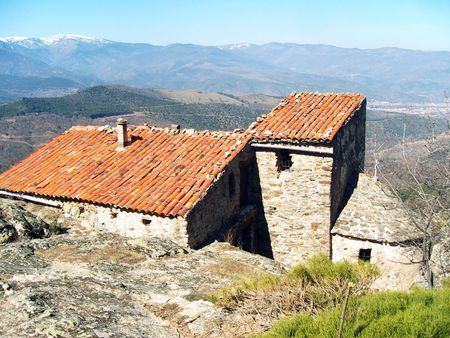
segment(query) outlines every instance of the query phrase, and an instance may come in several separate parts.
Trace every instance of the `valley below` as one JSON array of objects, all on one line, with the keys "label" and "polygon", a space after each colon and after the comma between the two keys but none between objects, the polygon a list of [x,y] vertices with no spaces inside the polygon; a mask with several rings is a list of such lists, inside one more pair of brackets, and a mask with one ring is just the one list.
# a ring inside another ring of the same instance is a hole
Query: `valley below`
[{"label": "valley below", "polygon": [[[157,89],[156,88],[142,89],[123,86],[95,86],[62,97],[22,99],[11,103],[0,105],[0,172],[5,170],[54,137],[75,125],[115,125],[118,117],[126,118],[131,125],[145,124],[167,127],[173,124],[178,124],[183,128],[201,130],[223,130],[246,129],[257,117],[268,113],[280,102],[280,98],[261,94],[252,94],[234,95],[193,90]],[[367,158],[371,166],[372,153],[376,148],[385,150],[403,142],[413,142],[446,132],[449,113],[446,103],[436,104],[373,102],[368,98],[366,143],[367,141]]]}]

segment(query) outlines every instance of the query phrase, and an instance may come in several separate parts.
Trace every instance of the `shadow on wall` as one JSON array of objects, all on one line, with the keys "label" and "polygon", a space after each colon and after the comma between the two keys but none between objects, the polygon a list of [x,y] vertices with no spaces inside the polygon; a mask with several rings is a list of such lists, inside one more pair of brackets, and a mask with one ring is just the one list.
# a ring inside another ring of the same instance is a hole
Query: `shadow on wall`
[{"label": "shadow on wall", "polygon": [[219,237],[221,241],[227,242],[246,251],[264,256],[273,259],[273,254],[267,220],[266,221],[263,205],[260,179],[258,167],[256,164],[256,158],[252,157],[252,162],[240,165],[240,180],[239,185],[241,194],[240,198],[241,202],[239,215],[231,223],[222,233]]},{"label": "shadow on wall", "polygon": [[255,159],[255,164],[252,169],[252,176],[254,181],[254,185],[252,188],[251,200],[253,200],[256,207],[256,222],[254,222],[255,246],[255,252],[266,257],[273,259],[273,254],[270,235],[267,221],[265,215],[263,204],[263,199],[262,195],[260,179],[258,167]]}]

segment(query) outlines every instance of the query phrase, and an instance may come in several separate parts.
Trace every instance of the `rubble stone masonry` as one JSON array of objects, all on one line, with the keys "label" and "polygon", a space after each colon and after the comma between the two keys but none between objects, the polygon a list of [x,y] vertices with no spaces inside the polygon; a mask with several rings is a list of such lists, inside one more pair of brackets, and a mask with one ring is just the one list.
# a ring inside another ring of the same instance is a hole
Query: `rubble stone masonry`
[{"label": "rubble stone masonry", "polygon": [[353,262],[357,262],[359,258],[359,249],[371,249],[371,257],[370,262],[375,265],[380,269],[381,275],[374,283],[372,287],[375,289],[383,289],[408,290],[415,282],[423,283],[421,276],[421,253],[420,248],[414,246],[400,245],[363,240],[337,235],[332,235],[333,247],[333,261],[347,260]]},{"label": "rubble stone masonry", "polygon": [[364,103],[360,109],[356,111],[351,120],[341,128],[333,141],[333,152],[334,156],[331,192],[331,223],[333,226],[357,185],[359,173],[363,171],[364,167],[365,149],[365,131],[366,111]]},{"label": "rubble stone masonry", "polygon": [[265,151],[260,149],[256,153],[257,163],[261,185],[264,213],[270,235],[274,259],[288,265],[299,263],[320,252],[330,254],[330,190],[333,160],[331,156],[323,155],[309,155],[299,152],[295,153],[291,152],[292,166],[287,170],[278,170],[277,165],[277,153],[274,149]]},{"label": "rubble stone masonry", "polygon": [[186,216],[188,226],[187,230],[189,235],[189,246],[196,249],[200,248],[220,238],[232,224],[237,222],[239,218],[240,210],[245,206],[240,204],[241,189],[250,189],[250,187],[243,187],[240,183],[244,163],[247,167],[254,161],[253,154],[248,146],[246,147],[231,161],[225,170],[211,187],[206,192],[204,198],[200,200]]},{"label": "rubble stone masonry", "polygon": [[171,239],[181,245],[186,246],[188,241],[186,219],[179,217],[174,218],[162,217],[135,212],[126,211],[119,209],[100,206],[87,203],[63,202],[62,205],[64,212],[69,214],[74,217],[80,219],[82,225],[89,227],[93,227],[129,237],[148,237],[155,236],[161,238]]}]

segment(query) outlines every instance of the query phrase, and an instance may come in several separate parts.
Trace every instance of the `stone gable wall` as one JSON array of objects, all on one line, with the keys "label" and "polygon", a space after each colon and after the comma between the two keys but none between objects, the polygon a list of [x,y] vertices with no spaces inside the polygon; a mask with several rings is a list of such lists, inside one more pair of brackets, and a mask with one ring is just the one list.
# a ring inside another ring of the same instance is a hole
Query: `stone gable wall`
[{"label": "stone gable wall", "polygon": [[365,100],[361,107],[348,122],[345,126],[343,126],[333,140],[333,152],[334,156],[333,169],[331,188],[331,224],[333,226],[343,208],[344,208],[354,189],[357,185],[359,173],[363,171],[364,167],[365,151],[365,135],[366,109]]},{"label": "stone gable wall", "polygon": [[291,152],[292,166],[289,170],[279,172],[276,165],[277,161],[276,150],[263,150],[257,149],[256,156],[261,187],[263,211],[269,232],[274,259],[282,262],[288,265],[292,265],[303,261],[311,256],[320,252],[330,254],[330,193],[332,162],[332,157],[319,155],[315,156],[299,152],[295,153]]},{"label": "stone gable wall", "polygon": [[[254,154],[248,145],[230,162],[224,172],[219,178],[207,191],[205,197],[196,204],[186,217],[188,224],[189,242],[189,246],[193,248],[199,248],[204,246],[223,236],[229,227],[238,222],[241,209],[240,200],[241,188],[240,184],[241,176],[241,167],[247,164],[250,168],[255,164]],[[235,190],[230,193],[230,188]],[[233,184],[233,188],[229,187]],[[234,180],[234,183],[229,181]],[[232,180],[231,175],[234,177]]]}]

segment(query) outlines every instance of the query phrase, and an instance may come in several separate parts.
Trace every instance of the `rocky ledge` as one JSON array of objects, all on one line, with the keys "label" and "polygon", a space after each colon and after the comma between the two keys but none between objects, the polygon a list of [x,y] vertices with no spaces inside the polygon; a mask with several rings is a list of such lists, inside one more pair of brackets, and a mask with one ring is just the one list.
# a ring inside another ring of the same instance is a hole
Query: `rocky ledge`
[{"label": "rocky ledge", "polygon": [[[157,239],[133,239],[81,228],[72,224],[66,233],[56,235],[43,230],[41,238],[18,236],[15,228],[14,242],[0,244],[0,336],[38,337],[61,336],[120,337],[195,337],[214,336],[219,337],[234,336],[228,329],[240,320],[235,314],[228,313],[207,300],[209,295],[232,282],[248,277],[265,274],[280,274],[283,268],[280,264],[260,256],[244,252],[225,243],[216,243],[197,251],[185,249],[170,241]],[[6,215],[4,204],[0,204],[3,214],[2,221],[9,229],[14,226],[9,222],[11,214],[18,218],[30,216],[22,205],[13,203],[12,212]],[[52,222],[34,216],[33,225],[44,227]],[[54,220],[59,228],[62,220]]]}]

